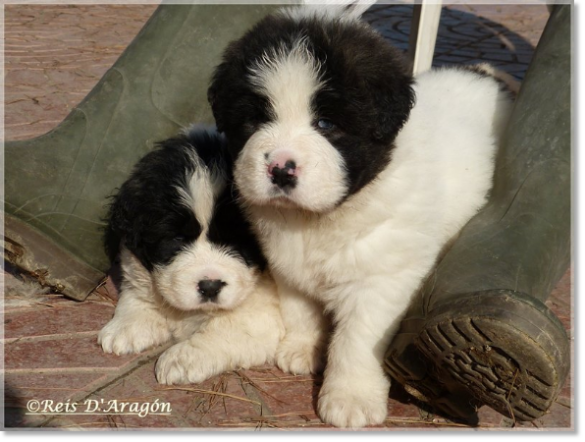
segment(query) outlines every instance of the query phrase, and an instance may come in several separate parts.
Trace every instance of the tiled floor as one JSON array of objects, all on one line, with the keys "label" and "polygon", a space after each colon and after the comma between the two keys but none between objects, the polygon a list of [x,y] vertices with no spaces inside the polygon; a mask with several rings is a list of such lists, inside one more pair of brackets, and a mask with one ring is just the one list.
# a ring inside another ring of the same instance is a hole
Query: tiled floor
[{"label": "tiled floor", "polygon": [[[116,289],[110,280],[81,304],[50,293],[33,284],[18,282],[18,271],[7,268],[4,310],[5,386],[6,426],[14,428],[57,428],[80,429],[110,428],[329,429],[315,415],[315,402],[320,384],[319,378],[288,375],[271,366],[226,373],[198,385],[170,388],[156,384],[152,368],[157,356],[163,349],[159,348],[134,356],[119,357],[103,354],[96,342],[97,333],[113,314],[116,301]],[[9,140],[30,138],[44,133],[59,123],[93,86],[131,40],[156,7],[149,5],[125,6],[105,6],[10,5],[5,7],[5,137]],[[444,8],[434,64],[463,63],[488,60],[521,79],[548,16],[545,6],[465,6]],[[573,426],[571,382],[568,378],[566,386],[548,414],[533,423],[516,423],[485,407],[479,411],[481,429],[516,428],[568,429]],[[389,414],[382,428],[391,429],[466,428],[462,425],[418,409],[399,388],[393,388],[388,406]],[[380,4],[369,11],[365,17],[398,47],[406,48],[411,8],[406,6],[388,7]],[[567,271],[547,303],[559,317],[572,339],[571,274]],[[96,415],[88,413],[98,406],[111,412]],[[141,409],[145,417],[136,416]]]}]

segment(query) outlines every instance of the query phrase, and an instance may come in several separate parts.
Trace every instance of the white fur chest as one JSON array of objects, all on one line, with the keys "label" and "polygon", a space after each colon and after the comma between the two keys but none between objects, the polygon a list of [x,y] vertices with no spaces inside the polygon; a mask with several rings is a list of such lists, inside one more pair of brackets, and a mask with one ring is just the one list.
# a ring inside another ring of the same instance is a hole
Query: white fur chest
[{"label": "white fur chest", "polygon": [[386,183],[378,182],[328,215],[317,216],[286,209],[255,209],[257,228],[273,272],[277,273],[291,285],[312,297],[326,302],[340,290],[359,284],[370,278],[391,278],[403,271],[411,271],[413,267],[421,270],[421,279],[436,255],[444,238],[434,226],[430,226],[423,220],[428,219],[428,207],[416,211],[405,198],[385,192],[385,198],[373,199],[371,193],[383,193]]}]

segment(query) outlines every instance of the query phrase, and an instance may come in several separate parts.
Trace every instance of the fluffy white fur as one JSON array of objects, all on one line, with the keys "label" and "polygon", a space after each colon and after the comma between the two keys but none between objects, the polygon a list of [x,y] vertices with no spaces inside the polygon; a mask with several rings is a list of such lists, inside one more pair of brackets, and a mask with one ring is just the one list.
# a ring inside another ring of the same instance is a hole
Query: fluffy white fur
[{"label": "fluffy white fur", "polygon": [[[328,350],[327,365],[318,403],[319,414],[325,422],[342,427],[358,427],[382,423],[386,416],[389,381],[382,370],[382,357],[411,299],[434,264],[441,249],[483,205],[492,183],[495,149],[509,111],[509,100],[494,81],[462,70],[434,70],[417,77],[415,88],[417,101],[407,122],[397,137],[390,163],[373,182],[335,208],[336,189],[324,198],[330,188],[337,189],[344,184],[335,150],[310,124],[307,96],[316,82],[309,62],[289,66],[295,72],[286,74],[289,83],[276,87],[269,96],[272,101],[283,103],[277,109],[276,122],[260,130],[249,140],[237,161],[235,176],[278,284],[286,335],[279,347],[276,360],[281,368],[298,374],[317,370],[316,348],[326,340],[323,329],[325,323],[321,307],[332,314],[335,328]],[[274,187],[267,176],[266,167],[279,149],[288,149],[302,169],[299,176],[299,186],[286,195],[270,200]],[[280,67],[264,73],[280,80],[284,75]],[[300,186],[306,175],[307,187]]]},{"label": "fluffy white fur", "polygon": [[250,283],[252,289],[246,289],[247,295],[235,309],[196,310],[188,311],[174,308],[161,293],[153,277],[127,249],[123,249],[121,257],[124,280],[121,290],[121,296],[113,319],[99,332],[98,341],[105,352],[119,354],[138,353],[151,347],[163,344],[173,339],[178,342],[163,353],[156,364],[156,376],[159,382],[165,384],[198,383],[224,371],[254,366],[272,362],[279,342],[284,332],[278,305],[278,299],[273,281],[267,274],[257,275]]}]

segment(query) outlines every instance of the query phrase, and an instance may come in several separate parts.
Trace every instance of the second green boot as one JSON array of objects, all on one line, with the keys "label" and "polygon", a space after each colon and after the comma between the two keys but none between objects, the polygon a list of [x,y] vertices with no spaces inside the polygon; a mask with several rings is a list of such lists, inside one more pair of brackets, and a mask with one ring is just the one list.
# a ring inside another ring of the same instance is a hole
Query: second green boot
[{"label": "second green boot", "polygon": [[571,251],[571,6],[559,6],[551,15],[519,93],[496,163],[494,187],[487,206],[469,222],[426,282],[418,298],[403,320],[401,329],[386,353],[386,370],[415,397],[452,416],[472,422],[477,421],[476,409],[484,404],[516,420],[532,420],[545,414],[556,398],[563,385],[570,367],[570,346],[564,327],[543,302],[570,265]]}]

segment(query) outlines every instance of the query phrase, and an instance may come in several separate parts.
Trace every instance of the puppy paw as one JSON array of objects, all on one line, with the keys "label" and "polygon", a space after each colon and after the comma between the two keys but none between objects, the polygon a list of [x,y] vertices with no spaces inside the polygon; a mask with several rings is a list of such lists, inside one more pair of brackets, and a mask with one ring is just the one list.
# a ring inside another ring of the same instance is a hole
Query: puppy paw
[{"label": "puppy paw", "polygon": [[188,341],[183,341],[173,346],[164,352],[159,358],[156,364],[155,369],[156,377],[159,383],[164,384],[179,384],[200,383],[222,371],[222,369],[219,364],[213,362],[213,357],[204,351],[194,346]]},{"label": "puppy paw", "polygon": [[279,345],[276,353],[275,360],[278,367],[283,371],[297,375],[315,373],[322,371],[324,364],[324,352],[321,345],[312,340],[301,337],[296,337],[286,336]]},{"label": "puppy paw", "polygon": [[382,389],[382,391],[367,389],[360,389],[359,383],[355,384],[350,382],[343,385],[336,385],[325,380],[319,395],[318,406],[318,414],[324,422],[338,427],[347,428],[360,428],[366,426],[382,424],[386,418],[387,412],[387,405],[388,389]]},{"label": "puppy paw", "polygon": [[156,316],[146,318],[141,316],[133,318],[114,318],[102,329],[98,335],[98,342],[105,353],[112,353],[119,355],[139,353],[151,347],[162,344],[171,339],[171,334],[164,319]]}]

